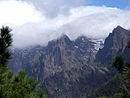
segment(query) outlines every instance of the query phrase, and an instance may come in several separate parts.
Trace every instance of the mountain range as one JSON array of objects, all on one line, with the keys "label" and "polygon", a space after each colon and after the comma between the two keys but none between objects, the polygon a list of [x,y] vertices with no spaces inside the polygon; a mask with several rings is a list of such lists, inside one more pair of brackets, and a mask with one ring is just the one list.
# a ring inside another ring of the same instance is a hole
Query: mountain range
[{"label": "mountain range", "polygon": [[100,86],[112,78],[117,72],[111,66],[112,58],[117,55],[122,56],[125,60],[125,61],[129,63],[130,62],[130,58],[129,57],[130,51],[127,47],[128,42],[130,39],[130,31],[125,29],[120,26],[117,26],[109,35],[105,40],[104,45],[102,41],[98,40],[93,40],[83,36],[78,37],[77,39],[73,41],[66,35],[64,35],[60,38],[56,40],[50,41],[47,46],[36,46],[30,47],[23,49],[13,49],[11,50],[13,55],[12,58],[9,63],[9,69],[16,73],[21,69],[25,70],[27,72],[28,76],[31,76],[38,80],[40,86],[45,90],[48,95],[49,98],[67,98],[86,98],[86,96],[93,94]]}]

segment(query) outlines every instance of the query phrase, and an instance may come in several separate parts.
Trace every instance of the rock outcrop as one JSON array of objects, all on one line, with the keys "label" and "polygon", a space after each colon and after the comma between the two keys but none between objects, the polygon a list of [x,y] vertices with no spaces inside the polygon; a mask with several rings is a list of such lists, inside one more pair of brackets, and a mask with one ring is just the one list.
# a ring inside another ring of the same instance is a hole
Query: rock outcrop
[{"label": "rock outcrop", "polygon": [[95,61],[99,64],[103,65],[104,63],[104,65],[107,64],[105,65],[111,64],[112,60],[114,56],[122,56],[124,52],[124,51],[128,51],[126,49],[128,42],[130,39],[130,31],[126,30],[123,28],[119,26],[117,26],[109,35],[105,40],[104,47],[98,51],[98,53],[96,55],[96,59]]}]

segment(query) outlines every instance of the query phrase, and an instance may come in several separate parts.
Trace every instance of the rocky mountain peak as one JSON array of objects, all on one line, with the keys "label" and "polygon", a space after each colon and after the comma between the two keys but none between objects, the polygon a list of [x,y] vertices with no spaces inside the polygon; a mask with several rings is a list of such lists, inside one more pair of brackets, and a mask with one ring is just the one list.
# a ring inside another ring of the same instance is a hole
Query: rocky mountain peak
[{"label": "rocky mountain peak", "polygon": [[110,64],[112,61],[112,59],[114,56],[121,55],[125,49],[129,40],[130,40],[130,31],[129,31],[125,29],[120,26],[118,26],[112,31],[113,32],[109,34],[109,36],[105,39],[104,46],[102,49],[100,49],[96,55],[96,61],[101,64]]},{"label": "rocky mountain peak", "polygon": [[119,25],[114,29],[121,29],[119,30],[123,29],[126,30],[124,28]]},{"label": "rocky mountain peak", "polygon": [[88,38],[84,36],[82,36],[78,37],[75,41],[86,42],[90,41],[89,40]]},{"label": "rocky mountain peak", "polygon": [[67,35],[62,35],[61,37],[55,40],[49,42],[47,47],[49,47],[49,48],[53,46],[54,48],[54,46],[59,47],[64,47],[70,45],[68,46],[72,45],[72,42]]},{"label": "rocky mountain peak", "polygon": [[118,26],[111,32],[116,34],[123,33],[127,33],[128,31],[122,27],[118,25]]},{"label": "rocky mountain peak", "polygon": [[68,36],[64,34],[65,35],[61,35],[63,36],[59,39],[70,40]]},{"label": "rocky mountain peak", "polygon": [[69,45],[73,44],[72,43],[70,39],[67,35],[64,35],[59,39],[56,41],[62,44]]}]

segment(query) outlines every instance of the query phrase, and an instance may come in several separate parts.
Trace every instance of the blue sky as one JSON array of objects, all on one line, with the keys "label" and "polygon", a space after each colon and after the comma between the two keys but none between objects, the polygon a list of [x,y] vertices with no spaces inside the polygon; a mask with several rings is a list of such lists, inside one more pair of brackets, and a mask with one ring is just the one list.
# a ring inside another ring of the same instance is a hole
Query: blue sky
[{"label": "blue sky", "polygon": [[125,9],[128,5],[128,3],[129,5],[128,0],[92,0],[90,4],[89,5],[99,6],[103,6],[104,5],[108,7],[115,7],[121,9]]}]

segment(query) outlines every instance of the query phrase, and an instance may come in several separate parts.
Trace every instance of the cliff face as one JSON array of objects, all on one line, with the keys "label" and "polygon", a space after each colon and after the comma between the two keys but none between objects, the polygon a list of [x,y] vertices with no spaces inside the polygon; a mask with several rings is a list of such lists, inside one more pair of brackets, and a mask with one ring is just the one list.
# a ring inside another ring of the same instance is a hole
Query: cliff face
[{"label": "cliff face", "polygon": [[130,63],[130,48],[126,47],[122,54],[122,56],[124,59],[126,63]]},{"label": "cliff face", "polygon": [[82,36],[78,38],[74,41],[71,41],[68,36],[65,35],[60,38],[54,41],[49,42],[47,46],[45,47],[40,46],[32,47],[25,49],[14,49],[12,59],[9,64],[9,68],[15,72],[20,69],[23,69],[29,73],[29,75],[36,76],[34,77],[40,78],[39,74],[44,76],[45,77],[50,76],[48,75],[54,74],[63,70],[69,70],[72,68],[83,66],[84,64],[88,64],[94,60],[95,56],[95,55],[97,51],[94,46],[95,43],[90,41],[86,37]]},{"label": "cliff face", "polygon": [[42,89],[43,87],[45,91],[46,89],[49,98],[86,98],[86,96],[90,95],[96,91],[101,85],[110,79],[114,76],[115,72],[112,68],[102,67],[100,67],[92,66],[85,65],[79,68],[73,68],[70,70],[62,71],[48,77],[42,82],[41,83]]},{"label": "cliff face", "polygon": [[130,31],[126,30],[123,28],[119,26],[117,26],[109,35],[105,40],[104,47],[98,51],[98,53],[96,55],[96,59],[95,61],[99,64],[111,64],[113,57],[119,55],[117,56],[122,56],[122,55],[124,52],[127,46],[127,44],[130,39]]}]

